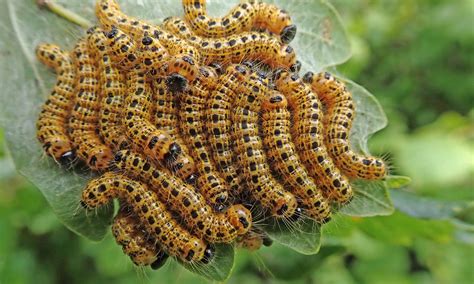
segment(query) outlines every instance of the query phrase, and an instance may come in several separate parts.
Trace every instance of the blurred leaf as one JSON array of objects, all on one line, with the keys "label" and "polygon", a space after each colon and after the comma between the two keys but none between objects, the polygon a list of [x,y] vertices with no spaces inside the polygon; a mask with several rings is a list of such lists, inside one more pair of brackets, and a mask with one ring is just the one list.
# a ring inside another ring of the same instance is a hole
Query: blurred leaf
[{"label": "blurred leaf", "polygon": [[462,214],[465,213],[470,213],[474,207],[474,201],[469,202],[465,201],[448,201],[438,200],[431,198],[421,197],[409,192],[405,191],[392,190],[391,194],[395,207],[399,210],[413,217],[431,219],[455,219],[462,218],[462,216],[466,216],[464,219],[472,224],[474,220],[470,219],[469,214]]},{"label": "blurred leaf", "polygon": [[410,184],[412,180],[411,179],[410,177],[403,176],[389,175],[391,176],[387,176],[384,181],[387,188],[392,189],[398,189],[404,187],[405,187]]},{"label": "blurred leaf", "polygon": [[317,255],[302,255],[288,249],[288,248],[275,244],[271,248],[260,253],[262,260],[273,277],[284,280],[294,280],[310,274],[324,262],[326,258],[334,254],[341,253],[345,249],[341,246],[333,246],[329,245],[322,248]]}]

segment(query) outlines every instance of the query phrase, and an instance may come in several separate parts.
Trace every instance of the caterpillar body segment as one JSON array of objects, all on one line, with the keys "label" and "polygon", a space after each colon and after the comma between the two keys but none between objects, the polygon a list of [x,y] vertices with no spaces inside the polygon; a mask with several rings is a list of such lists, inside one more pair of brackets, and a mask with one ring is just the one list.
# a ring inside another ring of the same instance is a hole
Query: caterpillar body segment
[{"label": "caterpillar body segment", "polygon": [[39,44],[36,49],[36,55],[39,61],[45,65],[53,69],[57,75],[56,83],[51,93],[43,105],[36,124],[37,130],[37,137],[43,147],[45,153],[61,164],[69,164],[73,162],[76,154],[70,137],[67,132],[67,119],[72,106],[72,102],[74,98],[75,70],[70,55],[58,46],[51,44]]},{"label": "caterpillar body segment", "polygon": [[381,160],[371,156],[365,156],[357,153],[352,149],[349,139],[350,132],[355,114],[355,107],[352,95],[345,85],[328,72],[315,74],[309,71],[303,78],[306,83],[310,84],[313,91],[317,93],[326,109],[326,113],[324,121],[325,131],[325,141],[330,153],[336,164],[342,172],[350,177],[372,180],[380,179],[386,176],[387,170],[385,163]]},{"label": "caterpillar body segment", "polygon": [[96,50],[98,61],[98,66],[99,84],[102,88],[100,90],[100,95],[101,99],[99,117],[99,133],[106,145],[115,150],[128,147],[128,140],[126,136],[125,129],[122,123],[122,110],[124,106],[124,98],[126,93],[127,87],[125,83],[125,77],[113,63],[111,57],[107,51],[107,40],[102,30],[96,28],[90,37],[89,44],[91,49]]},{"label": "caterpillar body segment", "polygon": [[264,151],[263,143],[259,135],[259,114],[262,103],[269,92],[268,83],[268,79],[261,77],[261,73],[251,72],[247,69],[246,73],[246,80],[242,81],[237,89],[234,89],[236,96],[231,117],[234,131],[233,135],[234,147],[237,157],[238,164],[242,167],[242,175],[245,179],[248,190],[253,198],[262,204],[262,206],[270,211],[273,216],[279,218],[294,218],[297,211],[297,201],[294,195],[289,192],[285,191],[281,184],[273,177],[267,163],[267,157]]},{"label": "caterpillar body segment", "polygon": [[292,24],[290,17],[286,11],[279,8],[272,4],[262,3],[258,1],[245,1],[235,6],[228,14],[223,17],[211,17],[207,15],[206,4],[206,0],[193,1],[195,0],[183,0],[183,6],[185,14],[185,18],[195,33],[204,37],[218,38],[249,31],[253,28],[265,29],[280,36],[282,42],[288,43],[293,40],[296,33],[296,26]]},{"label": "caterpillar body segment", "polygon": [[129,256],[133,263],[138,266],[146,266],[150,265],[153,269],[157,269],[166,263],[168,256],[165,252],[161,250],[156,239],[150,235],[142,225],[137,215],[127,206],[122,206],[115,217],[111,229],[116,242],[121,246],[124,253]]},{"label": "caterpillar body segment", "polygon": [[192,46],[188,45],[185,41],[161,28],[150,24],[144,21],[133,18],[128,16],[121,11],[119,6],[115,0],[99,0],[96,5],[96,14],[99,21],[105,29],[111,29],[115,27],[129,35],[137,42],[143,42],[147,37],[158,41],[166,50],[170,56],[166,61],[166,74],[171,75],[169,85],[174,92],[180,92],[185,89],[187,82],[192,82],[198,74],[198,64],[200,61],[200,53]]},{"label": "caterpillar body segment", "polygon": [[275,73],[275,82],[278,90],[284,94],[287,98],[293,115],[292,124],[292,137],[300,158],[310,174],[314,179],[322,190],[325,196],[340,203],[346,203],[350,201],[353,193],[350,183],[346,176],[342,175],[329,154],[324,142],[323,127],[322,119],[323,119],[322,105],[315,93],[296,75],[281,70]]},{"label": "caterpillar body segment", "polygon": [[232,150],[232,133],[231,128],[232,124],[231,119],[231,111],[234,99],[236,95],[233,90],[237,88],[237,84],[245,79],[246,69],[241,66],[236,64],[228,67],[226,72],[219,79],[215,89],[211,93],[206,105],[206,118],[207,140],[210,146],[210,152],[218,170],[227,183],[233,195],[236,196],[241,192],[243,181],[235,164],[235,156]]},{"label": "caterpillar body segment", "polygon": [[93,42],[93,34],[89,33],[88,37],[80,40],[73,50],[73,61],[76,67],[76,75],[77,73],[74,103],[69,121],[69,128],[71,137],[76,148],[78,156],[87,163],[92,170],[105,170],[108,166],[113,156],[110,148],[103,143],[96,131],[98,127],[100,106],[101,99],[100,94],[100,87],[98,79],[98,70],[95,62],[97,62],[97,53],[89,47],[89,41]]},{"label": "caterpillar body segment", "polygon": [[204,239],[212,243],[229,243],[236,239],[239,235],[245,234],[252,226],[251,212],[241,205],[233,205],[228,208],[225,213],[214,213],[212,209],[206,202],[205,198],[192,187],[176,177],[158,169],[145,159],[140,154],[127,150],[123,150],[116,153],[114,163],[116,168],[120,170],[134,178],[140,179],[149,183],[151,187],[158,195],[162,201],[166,201],[172,211],[179,213],[188,228],[199,237]]},{"label": "caterpillar body segment", "polygon": [[206,118],[205,114],[206,108],[206,101],[216,85],[218,76],[212,68],[201,67],[201,76],[196,79],[192,86],[187,92],[182,94],[180,98],[180,128],[187,145],[190,145],[190,152],[195,159],[199,176],[197,180],[199,189],[209,203],[215,210],[220,211],[227,207],[229,199],[229,190],[227,185],[216,169],[209,151],[206,144]]},{"label": "caterpillar body segment", "polygon": [[226,64],[235,63],[239,63],[245,60],[257,60],[267,64],[274,68],[280,67],[283,68],[289,68],[296,63],[296,56],[292,46],[283,45],[273,36],[265,33],[257,32],[246,32],[222,38],[203,38],[192,33],[184,21],[176,17],[172,17],[165,20],[163,25],[166,29],[184,39],[201,53],[203,58],[202,63],[207,65],[212,62],[220,62]]},{"label": "caterpillar body segment", "polygon": [[256,251],[262,247],[262,245],[267,246],[271,246],[273,242],[268,236],[265,232],[259,229],[253,228],[253,229],[249,231],[244,235],[239,237],[236,242],[238,247],[246,249],[252,252]]},{"label": "caterpillar body segment", "polygon": [[206,256],[207,244],[202,240],[191,234],[176,221],[166,207],[158,198],[155,192],[151,191],[145,183],[138,182],[116,173],[108,172],[98,178],[92,180],[88,183],[83,191],[82,200],[83,204],[88,208],[94,208],[105,204],[114,198],[119,198],[126,200],[140,219],[142,224],[151,235],[159,242],[162,249],[169,255],[174,256],[185,262],[194,262],[205,261]]},{"label": "caterpillar body segment", "polygon": [[148,156],[157,161],[172,161],[182,154],[181,146],[177,143],[164,131],[159,130],[152,124],[150,115],[152,106],[152,94],[148,84],[146,84],[145,75],[139,68],[133,68],[128,75],[128,94],[125,99],[125,110],[123,114],[123,119],[128,137],[132,143],[142,150]]},{"label": "caterpillar body segment", "polygon": [[303,205],[307,215],[311,218],[319,222],[327,222],[330,218],[330,209],[324,197],[306,170],[299,157],[293,144],[290,129],[290,113],[287,109],[287,99],[280,93],[275,91],[266,98],[262,105],[262,115],[263,141],[271,168],[279,175],[284,182],[298,198]]}]

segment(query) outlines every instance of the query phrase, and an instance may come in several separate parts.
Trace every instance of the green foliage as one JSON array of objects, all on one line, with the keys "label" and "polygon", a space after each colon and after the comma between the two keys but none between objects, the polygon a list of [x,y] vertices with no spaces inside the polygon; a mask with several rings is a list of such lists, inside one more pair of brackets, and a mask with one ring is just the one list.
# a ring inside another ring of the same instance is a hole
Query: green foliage
[{"label": "green foliage", "polygon": [[[388,112],[390,126],[372,138],[370,148],[378,154],[386,153],[392,165],[394,174],[411,176],[412,181],[404,176],[392,176],[382,184],[357,182],[354,202],[340,211],[322,230],[313,224],[305,223],[296,231],[270,223],[264,225],[277,243],[254,254],[239,250],[235,256],[231,247],[222,248],[213,269],[204,271],[204,276],[222,281],[233,271],[228,283],[277,283],[289,281],[299,283],[473,283],[472,264],[468,260],[473,255],[474,233],[472,138],[472,111],[466,116],[472,106],[469,97],[473,92],[473,84],[466,78],[472,77],[474,36],[468,28],[470,0],[459,1],[454,4],[443,1],[346,1],[331,1],[341,12],[348,28],[354,56],[348,63],[338,68],[347,77],[362,83],[376,94]],[[77,204],[81,188],[88,175],[80,172],[66,174],[47,158],[39,156],[41,152],[34,136],[34,121],[40,105],[54,82],[54,76],[36,62],[33,54],[34,46],[42,40],[56,42],[69,49],[83,31],[58,18],[33,6],[32,1],[6,1],[0,2],[0,22],[3,29],[0,39],[0,119],[16,168],[38,187],[40,191],[16,175],[10,158],[0,146],[0,257],[0,282],[10,283],[99,282],[129,283],[141,278],[143,282],[207,283],[174,261],[158,271],[137,271],[109,234],[98,244],[79,237],[62,227],[58,220],[75,232],[97,241],[106,234],[112,207],[98,215],[85,216]],[[349,56],[348,41],[338,15],[326,1],[295,1],[291,3],[282,0],[275,2],[289,10],[297,22],[299,31],[293,47],[303,56],[304,69],[316,71],[344,62]],[[386,118],[376,100],[364,88],[348,83],[360,106],[351,139],[355,147],[363,152],[368,152],[367,139],[386,125]],[[120,1],[129,13],[152,19],[182,13],[177,0],[155,1]],[[93,1],[63,1],[57,1],[93,20]],[[220,14],[234,4],[227,1],[211,1],[209,5],[212,14]],[[0,145],[4,140],[0,130]]]}]

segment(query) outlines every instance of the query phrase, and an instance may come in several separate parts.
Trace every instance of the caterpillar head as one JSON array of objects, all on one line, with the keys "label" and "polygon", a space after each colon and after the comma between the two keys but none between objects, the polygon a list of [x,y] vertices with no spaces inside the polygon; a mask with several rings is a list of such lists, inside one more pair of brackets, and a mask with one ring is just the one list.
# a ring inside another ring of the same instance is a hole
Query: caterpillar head
[{"label": "caterpillar head", "polygon": [[266,110],[270,110],[279,108],[286,109],[287,105],[287,99],[280,93],[276,91],[272,91],[269,96],[267,96],[262,105],[262,108]]},{"label": "caterpillar head", "polygon": [[207,245],[201,240],[197,238],[192,238],[191,240],[187,241],[184,247],[182,247],[184,259],[189,262],[193,262],[202,261],[207,258],[206,257]]},{"label": "caterpillar head", "polygon": [[297,210],[297,201],[293,194],[287,192],[286,191],[282,197],[276,200],[273,201],[274,205],[271,212],[273,217],[282,218],[292,218],[295,214]]},{"label": "caterpillar head", "polygon": [[85,208],[90,209],[105,205],[113,198],[117,195],[117,190],[114,190],[113,182],[115,179],[112,173],[106,173],[99,179],[94,179],[90,181],[83,190],[82,193],[81,205]]},{"label": "caterpillar head", "polygon": [[274,67],[280,67],[289,68],[295,64],[296,64],[297,60],[296,59],[296,54],[293,48],[289,45],[286,45],[288,46],[283,45],[276,56],[274,65],[276,66]]},{"label": "caterpillar head", "polygon": [[298,75],[297,74],[293,74],[283,69],[277,69],[273,74],[273,80],[278,90],[284,93],[292,93],[294,88],[296,88],[301,84],[301,80],[300,80]]},{"label": "caterpillar head", "polygon": [[237,204],[236,205],[232,205],[226,212],[227,218],[236,230],[237,229],[239,235],[242,235],[248,232],[252,226],[252,219],[251,212],[246,208],[243,205]]},{"label": "caterpillar head", "polygon": [[102,170],[106,169],[109,165],[109,164],[113,157],[112,151],[107,147],[105,146],[101,146],[103,147],[97,147],[93,149],[89,156],[87,163],[91,169],[96,170]]},{"label": "caterpillar head", "polygon": [[217,83],[218,78],[218,74],[214,68],[205,66],[201,66],[199,70],[200,72],[199,78],[201,82],[205,87],[212,90]]}]

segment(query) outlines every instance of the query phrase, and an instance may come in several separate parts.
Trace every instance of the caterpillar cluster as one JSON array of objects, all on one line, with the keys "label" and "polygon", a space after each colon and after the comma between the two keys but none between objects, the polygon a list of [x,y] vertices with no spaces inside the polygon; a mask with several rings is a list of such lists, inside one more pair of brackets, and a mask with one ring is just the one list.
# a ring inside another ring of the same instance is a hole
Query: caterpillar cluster
[{"label": "caterpillar cluster", "polygon": [[57,73],[57,82],[42,108],[37,121],[37,136],[46,154],[62,165],[82,163],[99,176],[90,180],[82,192],[81,205],[89,211],[119,198],[121,207],[112,225],[112,232],[117,242],[136,265],[160,268],[169,256],[187,264],[206,265],[213,260],[215,243],[231,243],[254,251],[272,241],[257,225],[269,218],[275,218],[287,224],[305,217],[323,225],[331,219],[331,205],[347,204],[352,198],[351,178],[382,179],[387,172],[384,162],[374,157],[363,156],[352,149],[348,140],[356,106],[348,89],[329,73],[307,74],[301,79],[298,74],[301,65],[296,59],[295,50],[288,45],[295,35],[296,27],[286,12],[273,5],[252,1],[242,2],[222,18],[213,18],[206,15],[205,1],[183,1],[185,18],[169,17],[159,26],[126,15],[114,0],[97,0],[96,11],[99,25],[90,28],[70,52],[51,44],[41,44],[36,48],[37,59]]}]

